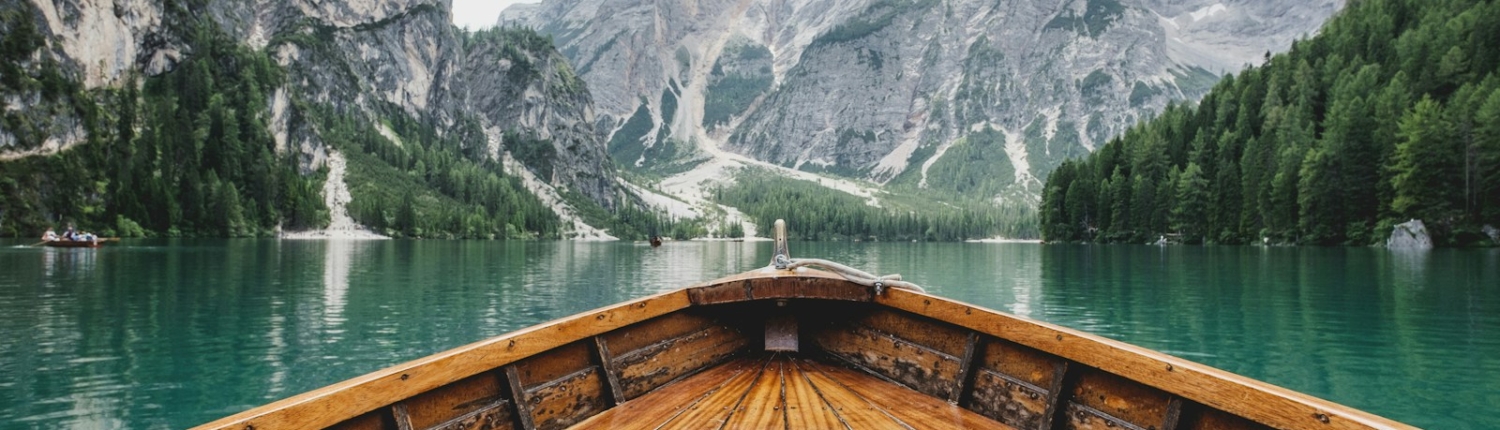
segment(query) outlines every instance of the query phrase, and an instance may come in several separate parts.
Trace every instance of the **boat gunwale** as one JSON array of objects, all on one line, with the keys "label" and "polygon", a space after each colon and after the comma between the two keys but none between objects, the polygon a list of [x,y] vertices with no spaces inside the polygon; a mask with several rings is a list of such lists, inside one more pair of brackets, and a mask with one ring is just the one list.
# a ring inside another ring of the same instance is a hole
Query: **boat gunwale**
[{"label": "boat gunwale", "polygon": [[[831,273],[803,268],[785,272],[767,268],[754,270],[560,318],[386,368],[209,422],[193,429],[297,428],[324,428],[463,379],[499,368],[547,351],[680,310],[734,301],[803,298],[868,302],[930,318],[1030,348],[1150,386],[1195,402],[1275,428],[1384,429],[1411,429],[1415,427],[1303,393],[1160,352],[1081,331],[916,291],[889,289],[882,295],[864,294],[803,295],[800,288],[785,288],[781,281],[839,281],[840,289],[870,291]],[[706,291],[743,286],[745,295],[710,300],[703,295]]]},{"label": "boat gunwale", "polygon": [[200,425],[193,429],[294,428],[325,428],[380,408],[485,372],[492,371],[535,355],[584,339],[693,306],[685,288],[652,295],[560,318],[381,369]]},{"label": "boat gunwale", "polygon": [[[1416,427],[1314,396],[1157,351],[1074,329],[1010,314],[959,301],[914,291],[892,289],[874,299],[877,304],[931,318],[1031,348],[1110,373],[1274,428],[1389,429],[1412,429]],[[1221,385],[1208,384],[1209,381],[1224,381]]]}]

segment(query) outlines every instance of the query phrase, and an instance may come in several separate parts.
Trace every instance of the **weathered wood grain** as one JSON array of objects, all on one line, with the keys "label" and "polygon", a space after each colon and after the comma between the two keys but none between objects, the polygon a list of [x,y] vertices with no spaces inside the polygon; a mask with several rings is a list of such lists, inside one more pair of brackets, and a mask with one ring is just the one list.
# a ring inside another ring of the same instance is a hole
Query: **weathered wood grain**
[{"label": "weathered wood grain", "polygon": [[395,402],[572,342],[682,309],[691,305],[687,291],[679,290],[634,300],[538,325],[398,365],[285,399],[201,425],[199,429],[292,428],[324,428]]},{"label": "weathered wood grain", "polygon": [[414,430],[405,404],[397,403],[390,408],[394,423],[396,424],[396,430]]},{"label": "weathered wood grain", "polygon": [[629,354],[640,349],[665,340],[677,338],[689,334],[701,331],[715,323],[712,319],[690,311],[669,314],[603,334],[601,337],[616,357]]},{"label": "weathered wood grain", "polygon": [[608,407],[607,394],[598,368],[590,367],[542,385],[528,390],[526,400],[529,404],[537,430],[552,430],[565,428],[601,412]]},{"label": "weathered wood grain", "polygon": [[825,272],[811,271],[803,271],[794,276],[785,276],[785,271],[779,274],[759,275],[747,274],[723,279],[689,289],[690,300],[696,305],[709,305],[767,299],[792,298],[867,302],[873,299],[873,292],[870,288],[851,283]]},{"label": "weathered wood grain", "polygon": [[594,336],[592,339],[596,363],[603,370],[604,380],[608,393],[610,394],[609,399],[612,406],[625,402],[627,398],[624,394],[621,383],[619,379],[620,372],[613,358],[612,352],[601,336]]},{"label": "weathered wood grain", "polygon": [[536,430],[536,425],[532,408],[532,404],[528,399],[528,395],[522,384],[516,365],[512,364],[503,367],[507,390],[507,395],[511,398],[515,411],[516,420],[521,430]]},{"label": "weathered wood grain", "polygon": [[[1047,396],[1049,412],[1040,417],[1042,427],[1109,425],[1128,428],[1226,428],[1406,429],[1411,427],[1367,413],[1178,358],[1080,332],[906,290],[890,290],[876,298],[869,289],[816,270],[780,271],[760,270],[581,314],[402,364],[205,424],[199,428],[419,428],[419,424],[443,428],[483,427],[511,418],[519,428],[558,427],[583,419],[624,398],[640,397],[671,381],[682,380],[748,350],[746,336],[734,328],[760,330],[751,300],[789,299],[838,304],[836,313],[825,315],[792,304],[811,344],[832,356],[936,398],[915,396],[955,408],[947,399],[990,415],[1025,423],[1036,421],[1033,397]],[[897,385],[848,368],[851,375],[829,377],[831,373],[804,372],[802,380],[844,425],[877,416],[841,408],[829,399],[857,400],[872,408],[882,402],[906,406],[897,411],[873,410],[891,420],[930,419],[951,411],[910,406],[910,400],[860,390],[838,380],[859,376],[888,391]],[[746,371],[677,413],[667,424],[696,428],[724,424],[764,372]],[[491,387],[468,380],[490,371],[505,372],[499,397],[483,395]],[[876,315],[834,328],[807,317],[835,318]],[[712,322],[715,303],[734,303],[724,325]],[[660,318],[694,305],[705,307],[678,318]],[[785,365],[778,370],[782,390],[789,389]],[[606,334],[645,321],[662,321],[621,330],[613,339]],[[976,344],[964,328],[985,335]],[[792,404],[782,392],[783,417]],[[637,375],[635,393],[624,375]],[[620,384],[605,383],[618,373]],[[1092,368],[1107,377],[1088,376]],[[725,393],[725,389],[737,390],[738,398]],[[963,388],[972,380],[972,394]]]},{"label": "weathered wood grain", "polygon": [[558,348],[527,358],[516,363],[521,385],[528,390],[540,385],[551,383],[555,380],[593,366],[591,354],[584,342],[574,342]]},{"label": "weathered wood grain", "polygon": [[457,417],[449,421],[432,426],[428,430],[476,430],[515,429],[515,421],[511,410],[512,406],[510,400],[494,403],[466,414]]},{"label": "weathered wood grain", "polygon": [[787,359],[783,366],[783,393],[785,400],[787,427],[791,429],[832,429],[845,427],[831,405],[824,400],[817,387],[810,379],[805,371],[792,359]]},{"label": "weathered wood grain", "polygon": [[943,399],[951,398],[957,385],[957,376],[960,362],[957,358],[887,334],[862,327],[851,328],[836,326],[819,332],[813,336],[817,345],[825,352],[894,380],[925,394]]},{"label": "weathered wood grain", "polygon": [[330,429],[339,430],[376,430],[395,429],[396,425],[392,417],[388,408],[382,408],[350,419],[331,426]]},{"label": "weathered wood grain", "polygon": [[1196,402],[1278,428],[1359,429],[1371,428],[1408,429],[1413,427],[1365,412],[1196,363],[1157,352],[1054,325],[1023,319],[963,303],[912,291],[893,289],[875,299],[878,304],[938,319],[1004,339],[1158,388]]},{"label": "weathered wood grain", "polygon": [[736,375],[717,389],[657,428],[665,430],[674,429],[697,429],[720,428],[764,371],[768,361],[760,361],[754,369]]},{"label": "weathered wood grain", "polygon": [[1189,404],[1184,406],[1182,414],[1177,426],[1178,430],[1269,430],[1272,428],[1245,418],[1196,404]]},{"label": "weathered wood grain", "polygon": [[[905,424],[885,412],[887,405],[878,405],[867,400],[832,377],[818,370],[817,364],[808,359],[798,359],[791,362],[819,396],[832,410],[843,427],[855,429],[888,429],[907,428]],[[815,428],[839,428],[837,426]]]},{"label": "weathered wood grain", "polygon": [[1018,428],[1041,429],[1047,413],[1048,392],[1044,389],[1006,376],[987,369],[981,369],[976,374],[971,396],[967,402],[961,403],[964,407],[1002,423]]},{"label": "weathered wood grain", "polygon": [[962,356],[968,344],[970,331],[955,326],[908,313],[886,309],[878,309],[850,323],[856,326],[862,326],[891,335],[932,350],[956,357]]},{"label": "weathered wood grain", "polygon": [[626,399],[633,399],[671,381],[709,366],[720,363],[746,348],[749,341],[739,332],[725,326],[711,326],[701,331],[638,349],[626,355],[616,356],[615,365],[619,370],[621,390]]},{"label": "weathered wood grain", "polygon": [[508,399],[504,395],[505,389],[499,376],[493,372],[486,372],[413,397],[401,402],[405,407],[412,427],[418,429],[426,429]]},{"label": "weathered wood grain", "polygon": [[974,374],[978,366],[976,362],[983,359],[976,356],[982,353],[981,337],[976,333],[968,331],[966,344],[962,353],[959,357],[959,372],[957,376],[957,384],[949,399],[950,403],[961,404],[971,395],[974,379]]},{"label": "weathered wood grain", "polygon": [[786,420],[785,399],[783,395],[786,359],[778,354],[766,366],[744,397],[734,409],[722,428],[729,429],[771,429],[786,428]]},{"label": "weathered wood grain", "polygon": [[799,361],[805,370],[819,372],[856,394],[870,403],[884,408],[883,412],[909,427],[918,428],[1010,429],[1010,427],[938,398],[894,385],[871,376],[844,367],[828,365],[810,361]]},{"label": "weathered wood grain", "polygon": [[981,368],[1011,377],[1038,387],[1050,387],[1053,383],[1056,366],[1065,360],[1037,350],[1000,339],[990,338],[985,342],[985,351],[982,355]]},{"label": "weathered wood grain", "polygon": [[576,429],[653,429],[676,416],[725,386],[727,382],[746,372],[758,372],[765,362],[741,359],[729,362],[704,371],[686,379],[668,385],[589,418],[575,425]]},{"label": "weathered wood grain", "polygon": [[1171,396],[1166,392],[1113,375],[1093,369],[1089,369],[1081,373],[1077,383],[1071,390],[1070,401],[1142,428],[1152,427],[1160,428],[1167,418]]}]

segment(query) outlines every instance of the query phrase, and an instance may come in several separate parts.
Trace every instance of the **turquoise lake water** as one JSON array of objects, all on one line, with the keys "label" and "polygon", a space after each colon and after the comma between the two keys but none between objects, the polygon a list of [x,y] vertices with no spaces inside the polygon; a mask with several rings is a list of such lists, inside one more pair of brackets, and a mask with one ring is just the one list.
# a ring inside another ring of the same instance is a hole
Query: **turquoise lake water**
[{"label": "turquoise lake water", "polygon": [[[0,243],[0,428],[183,428],[418,357],[571,314],[763,266],[769,261],[770,243],[675,242],[656,249],[633,243],[414,241],[141,240],[90,250],[25,247],[27,240]],[[1182,247],[927,243],[792,243],[792,256],[827,258],[880,274],[899,273],[932,293],[1129,342],[1432,429],[1500,428],[1500,306],[1500,250],[1441,250],[1410,254],[1363,248]]]}]

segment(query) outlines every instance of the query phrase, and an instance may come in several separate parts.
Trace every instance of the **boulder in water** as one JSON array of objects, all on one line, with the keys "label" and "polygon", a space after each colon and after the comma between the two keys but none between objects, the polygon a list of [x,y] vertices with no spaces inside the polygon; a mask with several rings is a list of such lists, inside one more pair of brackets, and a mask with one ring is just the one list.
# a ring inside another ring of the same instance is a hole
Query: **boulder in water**
[{"label": "boulder in water", "polygon": [[1387,248],[1394,249],[1401,249],[1424,250],[1433,248],[1433,243],[1422,221],[1414,219],[1407,222],[1394,226],[1393,230],[1386,244]]},{"label": "boulder in water", "polygon": [[1495,227],[1487,224],[1482,227],[1482,232],[1490,238],[1495,243],[1500,244],[1500,230]]}]

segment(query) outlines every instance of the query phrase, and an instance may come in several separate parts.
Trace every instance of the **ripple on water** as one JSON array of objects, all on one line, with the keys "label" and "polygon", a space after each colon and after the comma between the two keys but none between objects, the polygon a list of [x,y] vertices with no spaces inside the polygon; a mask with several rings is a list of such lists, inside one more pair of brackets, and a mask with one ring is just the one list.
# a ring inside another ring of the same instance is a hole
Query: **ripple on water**
[{"label": "ripple on water", "polygon": [[[769,258],[769,243],[671,242],[659,248],[623,243],[385,241],[334,246],[318,242],[236,241],[157,242],[155,247],[120,246],[101,253],[48,253],[27,249],[0,248],[0,330],[11,335],[0,339],[0,420],[24,427],[121,428],[183,428],[401,362],[563,316],[764,266]],[[1395,256],[1375,250],[1216,247],[1048,246],[1028,244],[795,243],[793,256],[829,258],[878,274],[898,273],[940,295],[1133,343],[1430,428],[1500,428],[1500,420],[1485,412],[1500,400],[1500,252],[1435,252],[1426,256]]]}]

